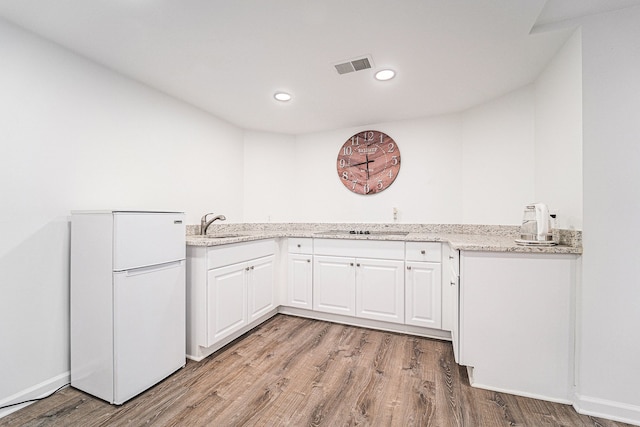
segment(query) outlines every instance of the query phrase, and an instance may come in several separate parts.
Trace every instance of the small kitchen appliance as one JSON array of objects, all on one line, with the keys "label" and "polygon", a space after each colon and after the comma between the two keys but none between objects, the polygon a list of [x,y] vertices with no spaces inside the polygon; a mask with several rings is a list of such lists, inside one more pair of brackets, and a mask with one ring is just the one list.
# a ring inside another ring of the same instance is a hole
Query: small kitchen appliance
[{"label": "small kitchen appliance", "polygon": [[525,206],[522,223],[520,231],[520,238],[515,240],[517,244],[524,245],[531,245],[546,246],[555,245],[559,242],[554,237],[552,219],[553,219],[546,204],[540,203],[536,203]]}]

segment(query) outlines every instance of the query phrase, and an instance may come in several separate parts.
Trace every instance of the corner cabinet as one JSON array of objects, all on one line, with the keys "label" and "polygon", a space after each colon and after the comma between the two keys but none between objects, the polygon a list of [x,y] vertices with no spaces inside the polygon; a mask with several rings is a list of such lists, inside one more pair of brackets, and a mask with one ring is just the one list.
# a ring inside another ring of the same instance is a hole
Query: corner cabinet
[{"label": "corner cabinet", "polygon": [[275,281],[275,240],[261,240],[250,242],[208,247],[188,246],[187,251],[187,354],[190,359],[200,360],[266,319],[277,312]]}]

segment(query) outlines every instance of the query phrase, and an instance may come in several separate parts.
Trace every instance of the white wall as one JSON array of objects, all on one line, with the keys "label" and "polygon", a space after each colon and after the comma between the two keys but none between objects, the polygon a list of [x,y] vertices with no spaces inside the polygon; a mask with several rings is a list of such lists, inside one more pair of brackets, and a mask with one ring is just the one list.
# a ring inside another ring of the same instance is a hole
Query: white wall
[{"label": "white wall", "polygon": [[462,222],[470,224],[487,224],[520,225],[524,206],[534,201],[534,92],[530,85],[486,104],[469,110],[463,113],[462,137],[463,141],[461,170],[463,179],[461,198],[463,202]]},{"label": "white wall", "polygon": [[640,236],[640,80],[640,6],[585,19],[582,28],[583,88],[583,162],[584,184],[584,247],[582,283],[580,305],[578,400],[577,407],[586,412],[620,416],[640,425],[640,368],[638,362],[640,358],[640,265],[637,261]]},{"label": "white wall", "polygon": [[[186,210],[188,223],[197,223],[200,215],[209,209],[218,209],[237,222],[242,222],[243,158],[242,131],[203,112],[115,74],[0,20],[0,145],[0,198],[2,205],[0,212],[0,404],[5,404],[12,395],[52,379],[64,380],[69,369],[68,319],[69,315],[69,212],[73,209],[118,208]],[[238,180],[227,179],[231,172],[239,174]]]},{"label": "white wall", "polygon": [[[547,202],[552,209],[558,209],[554,202],[536,198],[536,103],[551,105],[558,100],[571,105],[575,91],[565,90],[560,94],[543,92],[537,98],[535,88],[532,84],[488,103],[457,114],[406,121],[379,123],[357,128],[342,129],[296,136],[294,142],[284,135],[249,132],[245,138],[245,218],[249,221],[316,222],[393,222],[393,206],[399,209],[398,223],[456,223],[520,225],[524,205],[540,200]],[[391,135],[398,144],[402,157],[401,170],[394,184],[382,193],[368,196],[356,195],[343,186],[336,171],[335,160],[342,144],[355,133],[367,129],[376,129]],[[581,220],[581,195],[581,177],[575,178],[575,168],[558,168],[553,178],[563,183],[554,193],[561,202],[563,196],[570,196],[560,211],[571,211]],[[561,78],[549,77],[545,87],[560,83],[580,71],[562,64],[555,66],[562,70]],[[563,150],[563,162],[580,164],[580,151]],[[552,120],[549,126],[555,130],[555,124]],[[280,163],[283,169],[273,168]]]},{"label": "white wall", "polygon": [[535,84],[535,200],[548,204],[551,210],[556,212],[559,228],[582,229],[582,77],[581,36],[578,29],[556,55],[541,74]]},{"label": "white wall", "polygon": [[244,201],[244,221],[249,222],[293,222],[291,208],[297,197],[293,191],[295,182],[299,177],[293,174],[297,161],[296,154],[295,137],[291,135],[250,131],[246,131],[244,135],[244,166],[245,176],[243,193]]},{"label": "white wall", "polygon": [[[398,223],[460,223],[461,202],[459,196],[461,186],[459,164],[461,146],[459,117],[454,115],[417,120],[375,124],[365,127],[344,129],[296,136],[295,165],[290,169],[294,196],[287,199],[291,210],[291,218],[301,222],[369,222],[374,223],[393,222],[393,206],[399,209]],[[354,134],[365,129],[376,129],[388,134],[397,142],[401,155],[401,169],[394,183],[383,192],[369,196],[357,195],[343,186],[336,169],[336,160],[340,147]]]}]

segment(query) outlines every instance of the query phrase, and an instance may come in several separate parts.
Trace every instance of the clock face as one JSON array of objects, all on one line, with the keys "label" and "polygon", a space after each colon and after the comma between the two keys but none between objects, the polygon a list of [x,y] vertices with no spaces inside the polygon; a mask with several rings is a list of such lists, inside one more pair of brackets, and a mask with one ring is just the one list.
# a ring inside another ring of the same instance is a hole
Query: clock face
[{"label": "clock face", "polygon": [[358,133],[349,138],[342,146],[337,158],[337,171],[341,181],[349,190],[355,193],[365,195],[378,193],[389,187],[395,180],[400,169],[401,159],[398,147],[394,140],[389,136],[379,131],[367,130]]}]

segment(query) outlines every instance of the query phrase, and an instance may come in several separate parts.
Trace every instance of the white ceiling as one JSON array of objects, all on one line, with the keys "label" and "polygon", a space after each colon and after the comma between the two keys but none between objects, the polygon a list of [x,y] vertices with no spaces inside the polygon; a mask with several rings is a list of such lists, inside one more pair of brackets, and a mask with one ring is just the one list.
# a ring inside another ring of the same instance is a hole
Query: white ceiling
[{"label": "white ceiling", "polygon": [[[640,0],[548,0],[505,0],[123,0],[0,0],[0,13],[2,17],[112,69],[198,107],[243,128],[297,134],[461,111],[531,83],[570,35],[570,30],[530,33],[536,22],[546,25],[575,17],[640,4]],[[368,54],[374,60],[373,69],[338,76],[332,64]],[[373,80],[373,71],[389,66],[397,71],[396,78],[385,83]],[[278,89],[292,93],[293,100],[283,104],[272,99]]]}]

